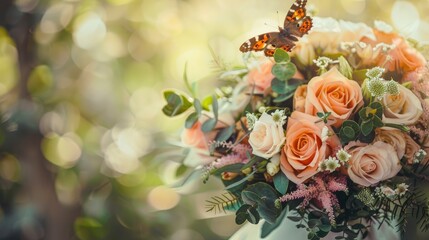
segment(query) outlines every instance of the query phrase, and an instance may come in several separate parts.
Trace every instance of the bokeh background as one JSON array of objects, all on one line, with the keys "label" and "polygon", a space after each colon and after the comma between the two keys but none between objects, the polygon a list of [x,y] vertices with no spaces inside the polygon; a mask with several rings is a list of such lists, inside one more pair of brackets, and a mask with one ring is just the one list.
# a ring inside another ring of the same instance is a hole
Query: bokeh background
[{"label": "bokeh background", "polygon": [[[235,226],[234,217],[220,214],[216,216],[205,214],[204,201],[222,188],[213,178],[205,185],[197,178],[192,183],[180,186],[181,181],[191,171],[180,164],[184,153],[177,147],[184,118],[180,117],[172,119],[162,115],[161,109],[164,104],[161,91],[170,88],[185,90],[183,75],[185,67],[189,81],[199,83],[201,96],[211,92],[216,84],[212,77],[215,72],[211,50],[226,69],[241,64],[242,55],[238,50],[239,45],[253,35],[277,29],[291,4],[292,0],[51,0],[0,0],[0,239],[80,239],[85,240],[108,239],[226,239],[240,226]],[[382,20],[390,24],[405,36],[425,43],[429,43],[429,4],[427,0],[402,1],[388,0],[308,0],[308,8],[318,16],[338,18],[372,25],[374,20]]]}]

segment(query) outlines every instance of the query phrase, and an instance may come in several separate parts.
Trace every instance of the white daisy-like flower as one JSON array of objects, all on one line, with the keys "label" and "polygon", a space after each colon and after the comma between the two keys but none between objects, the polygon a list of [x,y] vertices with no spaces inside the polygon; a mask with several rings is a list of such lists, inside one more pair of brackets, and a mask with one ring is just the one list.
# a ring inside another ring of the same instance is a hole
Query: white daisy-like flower
[{"label": "white daisy-like flower", "polygon": [[344,164],[344,163],[348,162],[351,157],[351,155],[346,151],[342,148],[341,149],[337,151],[336,156],[339,161]]},{"label": "white daisy-like flower", "polygon": [[408,190],[409,186],[407,184],[403,183],[399,184],[398,184],[395,190],[395,193],[399,195],[399,196],[403,196]]},{"label": "white daisy-like flower", "polygon": [[264,113],[266,111],[266,107],[264,106],[262,106],[258,108],[258,110],[260,113]]},{"label": "white daisy-like flower", "polygon": [[253,129],[254,125],[258,119],[253,113],[246,113],[247,122],[248,126],[249,129]]},{"label": "white daisy-like flower", "polygon": [[272,115],[272,119],[281,126],[286,122],[286,118],[284,110],[279,110],[277,109],[276,111],[271,114]]},{"label": "white daisy-like flower", "polygon": [[323,172],[327,170],[327,167],[325,161],[321,161],[319,164],[318,169],[319,172]]},{"label": "white daisy-like flower", "polygon": [[381,186],[380,188],[380,192],[385,196],[391,198],[395,196],[396,194],[396,192],[391,188],[387,186]]},{"label": "white daisy-like flower", "polygon": [[427,154],[425,150],[421,149],[419,150],[414,154],[414,158],[413,162],[416,164],[420,163],[424,158]]},{"label": "white daisy-like flower", "polygon": [[326,165],[326,170],[332,172],[334,172],[337,168],[341,167],[340,163],[339,163],[338,159],[335,158],[330,156],[329,158],[324,160],[324,161]]}]

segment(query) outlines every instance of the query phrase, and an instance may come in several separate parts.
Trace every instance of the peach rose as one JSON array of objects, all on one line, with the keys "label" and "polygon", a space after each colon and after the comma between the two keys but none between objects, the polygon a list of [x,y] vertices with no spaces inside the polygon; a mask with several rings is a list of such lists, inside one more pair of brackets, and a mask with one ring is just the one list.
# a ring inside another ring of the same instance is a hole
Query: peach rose
[{"label": "peach rose", "polygon": [[[383,66],[389,71],[397,71],[399,70],[405,74],[418,70],[426,65],[426,61],[423,55],[409,45],[405,39],[398,34],[393,32],[388,32],[388,33],[374,29],[375,40],[367,38],[364,38],[363,41],[372,45],[375,46],[380,43],[384,43],[386,44],[393,45],[394,48],[387,53],[389,54],[381,54],[374,65]],[[391,60],[386,60],[387,57],[391,58]]]},{"label": "peach rose", "polygon": [[351,117],[363,104],[363,98],[361,89],[358,83],[345,77],[334,67],[327,72],[319,76],[313,78],[309,81],[307,89],[307,95],[305,105],[305,112],[314,116],[315,116],[317,112],[331,112],[331,116],[337,121],[332,125],[339,128],[343,122]]},{"label": "peach rose", "polygon": [[388,123],[400,124],[411,125],[417,122],[423,112],[422,104],[416,95],[410,90],[402,85],[398,85],[400,93],[397,95],[392,95],[386,94],[383,98],[381,102],[384,107],[383,110],[383,122]]},{"label": "peach rose", "polygon": [[282,126],[278,123],[274,121],[272,116],[264,112],[259,119],[254,125],[248,141],[251,146],[253,150],[253,154],[267,159],[271,157],[280,151],[280,148],[283,143],[285,139],[284,131]]},{"label": "peach rose", "polygon": [[209,143],[214,140],[219,130],[228,126],[224,123],[220,121],[217,122],[215,129],[211,131],[206,133],[201,130],[202,123],[208,119],[208,116],[204,115],[189,129],[186,128],[182,131],[181,140],[184,145],[190,149],[190,151],[186,158],[184,162],[185,165],[193,167],[207,164],[215,160],[217,157],[210,156],[209,149]]},{"label": "peach rose", "polygon": [[415,155],[421,148],[409,135],[404,133],[405,138],[406,142],[406,147],[404,156],[408,164],[413,164],[414,159]]},{"label": "peach rose", "polygon": [[376,135],[373,142],[381,141],[386,143],[392,146],[395,150],[399,159],[400,159],[404,156],[406,148],[407,143],[405,139],[405,134],[401,131],[400,130],[387,127],[381,127],[383,128],[378,128],[374,131]]},{"label": "peach rose", "polygon": [[270,61],[264,61],[259,65],[250,70],[247,76],[247,80],[248,82],[251,86],[255,86],[254,92],[257,93],[265,93],[271,86],[271,82],[274,78],[274,76],[271,72],[271,70],[274,64],[274,62]]},{"label": "peach rose", "polygon": [[346,146],[346,150],[352,155],[349,161],[349,167],[347,170],[349,176],[352,181],[363,186],[370,186],[376,184],[381,181],[389,179],[397,175],[397,174],[401,169],[401,165],[398,156],[395,154],[390,154],[396,150],[391,145],[381,141],[378,141],[370,145],[362,144],[350,149]]},{"label": "peach rose", "polygon": [[[325,159],[333,153],[335,149],[341,146],[339,138],[334,134],[329,137],[324,141],[322,139],[322,130],[325,124],[316,117],[300,112],[294,110],[288,121],[286,133],[286,141],[284,146],[281,151],[281,156],[280,161],[281,165],[281,169],[292,182],[299,184],[303,182],[314,175],[318,172],[318,167],[320,162]],[[332,131],[330,127],[327,128]]]},{"label": "peach rose", "polygon": [[307,85],[300,85],[295,91],[293,98],[293,109],[294,111],[305,112],[305,104],[307,93]]}]

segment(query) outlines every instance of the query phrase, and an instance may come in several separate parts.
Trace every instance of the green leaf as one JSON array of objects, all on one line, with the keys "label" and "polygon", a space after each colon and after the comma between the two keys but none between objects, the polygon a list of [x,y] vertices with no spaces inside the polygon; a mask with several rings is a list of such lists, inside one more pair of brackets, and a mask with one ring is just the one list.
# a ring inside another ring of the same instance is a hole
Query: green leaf
[{"label": "green leaf", "polygon": [[244,185],[249,179],[251,179],[256,172],[254,171],[252,172],[241,179],[240,180],[226,186],[225,189],[226,190],[232,190],[233,188],[240,187],[240,185]]},{"label": "green leaf", "polygon": [[235,219],[235,223],[238,225],[240,225],[244,223],[247,219],[247,214],[245,213],[239,213],[237,212]]},{"label": "green leaf", "polygon": [[294,222],[298,222],[302,220],[302,217],[298,216],[288,216],[287,218]]},{"label": "green leaf", "polygon": [[342,131],[347,138],[352,139],[356,136],[356,134],[353,128],[348,126],[345,127],[344,128],[343,126]]},{"label": "green leaf", "polygon": [[260,216],[258,212],[255,207],[251,207],[247,209],[247,219],[250,223],[255,224],[257,224],[259,222],[260,218]]},{"label": "green leaf", "polygon": [[293,77],[297,70],[295,65],[293,63],[289,62],[285,64],[275,64],[271,70],[272,74],[280,80],[286,81]]},{"label": "green leaf", "polygon": [[206,133],[212,131],[215,127],[217,123],[217,119],[215,118],[211,118],[207,120],[202,124],[201,129],[202,131]]},{"label": "green leaf", "polygon": [[220,142],[228,140],[232,135],[234,133],[235,127],[236,126],[230,126],[225,128],[224,128],[218,132],[218,133],[215,138],[216,140],[216,141]]},{"label": "green leaf", "polygon": [[278,197],[277,192],[269,184],[262,182],[257,183],[249,186],[243,190],[241,194],[242,198],[245,203],[253,205],[257,204],[257,209],[261,217],[265,219],[268,223],[274,223],[277,218],[281,212],[281,205],[278,209],[275,203]]},{"label": "green leaf", "polygon": [[230,172],[237,173],[241,173],[241,170],[244,164],[240,163],[236,163],[236,164],[227,165],[220,168],[216,169],[211,172],[212,175],[218,175],[224,172]]},{"label": "green leaf", "polygon": [[80,240],[91,240],[104,239],[106,232],[102,224],[95,219],[94,218],[84,217],[85,218],[81,217],[82,218],[77,218],[74,224],[75,233]]},{"label": "green leaf", "polygon": [[376,116],[378,116],[381,120],[383,112],[383,107],[381,103],[377,102],[372,102],[369,106],[370,108],[375,109],[376,109]]},{"label": "green leaf", "polygon": [[186,96],[180,95],[170,90],[166,90],[168,91],[164,91],[164,97],[167,102],[167,105],[163,107],[162,111],[165,115],[170,116],[170,117],[179,115],[189,109],[192,105],[190,101],[188,100]]},{"label": "green leaf", "polygon": [[294,92],[289,92],[291,93],[283,94],[279,95],[278,97],[273,100],[273,102],[278,103],[284,102],[285,101],[291,98],[292,96],[293,98]]},{"label": "green leaf", "polygon": [[213,100],[212,96],[208,96],[204,98],[201,105],[202,105],[202,108],[207,111],[209,111],[210,107],[211,104],[212,106],[212,100]]},{"label": "green leaf", "polygon": [[309,219],[308,224],[309,227],[312,228],[316,227],[317,226],[322,225],[322,223],[320,219]]},{"label": "green leaf", "polygon": [[290,62],[290,57],[288,53],[282,49],[277,48],[275,51],[274,55],[274,59],[276,63],[279,63]]},{"label": "green leaf", "polygon": [[284,81],[282,81],[276,78],[274,78],[271,82],[271,87],[274,92],[281,94],[286,93],[286,82]]},{"label": "green leaf", "polygon": [[350,65],[346,59],[342,56],[341,56],[338,58],[339,62],[339,70],[342,74],[344,76],[349,79],[352,79],[353,75],[353,71]]},{"label": "green leaf", "polygon": [[330,232],[332,227],[331,225],[327,224],[323,224],[318,226],[321,231],[326,232]]},{"label": "green leaf", "polygon": [[184,81],[186,86],[188,90],[195,99],[196,96],[196,84],[195,82],[191,84],[188,78],[187,73],[187,61],[185,64],[183,76]]},{"label": "green leaf", "polygon": [[198,121],[199,117],[197,113],[195,112],[191,114],[187,117],[187,118],[185,122],[185,128],[189,129],[193,127],[196,122]]},{"label": "green leaf", "polygon": [[282,194],[286,194],[288,188],[289,182],[289,180],[283,172],[279,171],[273,178],[275,189]]},{"label": "green leaf", "polygon": [[194,105],[195,110],[198,115],[199,116],[200,116],[202,111],[202,107],[201,102],[197,99],[195,98],[193,103]]},{"label": "green leaf", "polygon": [[372,131],[374,127],[373,123],[374,122],[370,120],[368,121],[362,122],[361,127],[362,134],[365,136],[368,136]]},{"label": "green leaf", "polygon": [[214,116],[217,122],[218,116],[218,103],[217,99],[215,95],[213,95],[212,98],[212,109]]},{"label": "green leaf", "polygon": [[382,127],[384,126],[384,124],[381,119],[382,118],[380,118],[376,115],[375,117],[374,115],[373,122],[375,128]]}]

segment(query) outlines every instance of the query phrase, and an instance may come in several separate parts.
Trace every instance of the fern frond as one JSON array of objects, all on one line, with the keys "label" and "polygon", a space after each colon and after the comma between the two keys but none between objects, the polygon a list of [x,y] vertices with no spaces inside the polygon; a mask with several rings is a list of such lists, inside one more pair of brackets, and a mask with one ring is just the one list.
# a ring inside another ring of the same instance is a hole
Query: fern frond
[{"label": "fern frond", "polygon": [[215,214],[222,212],[226,213],[227,210],[232,209],[237,209],[241,206],[242,202],[241,199],[234,195],[228,192],[224,193],[220,196],[212,196],[210,200],[206,200],[206,212],[210,212],[214,210]]}]

